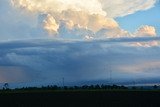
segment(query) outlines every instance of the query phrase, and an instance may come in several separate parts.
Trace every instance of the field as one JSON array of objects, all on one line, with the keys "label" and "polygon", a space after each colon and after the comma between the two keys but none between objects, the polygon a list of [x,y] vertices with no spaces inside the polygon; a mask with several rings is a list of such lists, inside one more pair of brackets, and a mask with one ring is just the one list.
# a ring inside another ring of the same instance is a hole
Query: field
[{"label": "field", "polygon": [[50,90],[46,91],[40,90],[42,91],[28,91],[0,92],[0,105],[4,105],[0,107],[61,107],[59,106],[64,107],[160,107],[160,91],[136,91],[118,90],[92,90],[86,91],[88,90],[82,91],[84,90],[68,91],[62,91],[64,90],[58,91],[54,91]]}]

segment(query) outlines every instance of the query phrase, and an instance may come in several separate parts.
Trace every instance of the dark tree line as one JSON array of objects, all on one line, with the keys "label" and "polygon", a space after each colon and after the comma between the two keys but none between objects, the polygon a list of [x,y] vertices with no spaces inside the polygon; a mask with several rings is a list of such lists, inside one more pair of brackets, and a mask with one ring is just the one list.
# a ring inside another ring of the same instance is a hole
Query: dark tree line
[{"label": "dark tree line", "polygon": [[[34,91],[39,90],[107,90],[112,89],[110,90],[117,89],[128,89],[128,88],[124,86],[112,85],[113,86],[109,85],[100,85],[96,84],[98,85],[90,85],[76,86],[65,86],[61,87],[56,85],[51,85],[39,87],[27,87],[12,89],[15,90],[25,90],[23,91],[27,90],[25,91],[30,90],[34,90],[32,91],[36,90]],[[7,85],[7,88],[3,88],[3,90],[12,90],[8,88],[10,87]]]},{"label": "dark tree line", "polygon": [[[137,89],[144,90],[144,87],[138,87],[134,86],[130,88],[122,85],[121,86],[115,85],[103,85],[105,84],[100,85],[96,84],[98,85],[91,85],[75,86],[63,86],[51,85],[39,87],[27,87],[12,89],[9,88],[9,84],[7,83],[6,82],[3,86],[3,90],[2,88],[1,91],[4,91],[2,90],[7,91],[5,90],[10,91],[14,91],[18,90],[16,91],[20,90],[24,91],[28,91],[32,90],[30,91],[45,90],[117,90],[115,89],[121,90],[125,90],[130,89],[135,90]],[[156,85],[155,85],[151,88],[156,90],[159,89],[160,89],[160,87]]]}]

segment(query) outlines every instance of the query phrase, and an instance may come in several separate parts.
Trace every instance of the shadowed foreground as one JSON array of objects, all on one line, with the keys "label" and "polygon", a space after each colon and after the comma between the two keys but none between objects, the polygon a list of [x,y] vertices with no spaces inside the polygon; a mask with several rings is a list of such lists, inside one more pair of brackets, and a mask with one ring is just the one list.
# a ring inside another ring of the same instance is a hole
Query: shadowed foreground
[{"label": "shadowed foreground", "polygon": [[58,106],[67,107],[125,107],[123,106],[130,107],[159,107],[160,105],[159,98],[160,100],[160,92],[158,91],[104,91],[100,90],[102,91],[48,91],[26,92],[6,92],[0,93],[0,99],[1,105],[5,105],[3,107],[50,107],[55,107],[53,106],[60,107]]}]

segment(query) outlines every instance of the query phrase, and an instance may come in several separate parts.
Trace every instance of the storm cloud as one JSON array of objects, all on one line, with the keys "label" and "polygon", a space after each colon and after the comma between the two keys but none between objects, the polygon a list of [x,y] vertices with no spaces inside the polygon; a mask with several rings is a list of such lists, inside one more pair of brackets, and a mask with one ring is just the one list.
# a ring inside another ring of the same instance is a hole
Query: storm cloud
[{"label": "storm cloud", "polygon": [[[94,41],[90,42],[66,40],[67,41],[61,40],[28,40],[24,41],[4,42],[0,43],[1,50],[0,55],[0,65],[3,67],[0,67],[0,75],[5,75],[1,81],[2,82],[20,83],[21,82],[30,84],[35,83],[40,85],[50,84],[54,84],[61,85],[62,78],[65,78],[66,85],[83,84],[88,84],[91,82],[98,81],[98,83],[110,83],[110,74],[112,71],[112,82],[119,83],[119,82],[123,83],[131,82],[136,80],[140,82],[143,80],[143,82],[154,78],[154,83],[159,77],[159,63],[160,58],[159,55],[160,47],[156,46],[157,47],[150,47],[146,48],[129,45],[130,43],[121,41],[117,42],[109,41]],[[15,74],[16,78],[10,79],[11,74]],[[135,39],[131,42],[137,42]],[[9,72],[4,74],[4,71],[7,71]],[[31,77],[26,79],[25,77]]]}]

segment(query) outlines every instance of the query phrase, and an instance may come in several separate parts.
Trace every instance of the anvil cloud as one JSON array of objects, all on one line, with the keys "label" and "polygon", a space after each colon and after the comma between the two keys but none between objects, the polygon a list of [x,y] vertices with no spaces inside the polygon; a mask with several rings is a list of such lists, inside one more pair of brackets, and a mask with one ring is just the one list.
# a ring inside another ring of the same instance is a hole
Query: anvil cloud
[{"label": "anvil cloud", "polygon": [[156,1],[157,0],[137,0],[133,1],[129,0],[115,0],[117,1],[109,0],[87,0],[89,1],[83,0],[80,1],[70,0],[20,0],[13,0],[11,1],[13,6],[18,8],[23,9],[31,13],[38,14],[39,16],[43,15],[44,16],[40,23],[42,24],[43,28],[47,31],[49,35],[57,37],[75,39],[83,39],[104,38],[113,38],[124,37],[145,36],[156,36],[156,31],[154,27],[152,26],[145,25],[143,28],[139,28],[137,32],[133,33],[131,33],[121,28],[114,18],[116,17],[120,17],[135,13],[135,12],[149,9],[155,5]]}]

